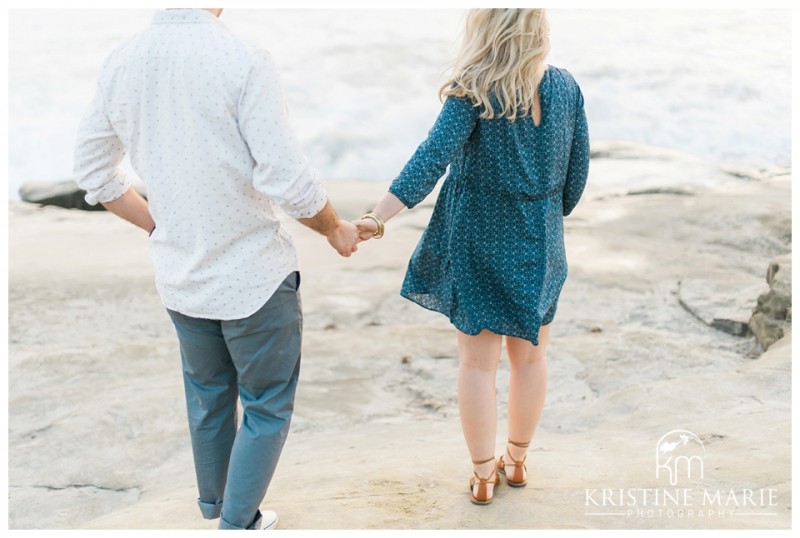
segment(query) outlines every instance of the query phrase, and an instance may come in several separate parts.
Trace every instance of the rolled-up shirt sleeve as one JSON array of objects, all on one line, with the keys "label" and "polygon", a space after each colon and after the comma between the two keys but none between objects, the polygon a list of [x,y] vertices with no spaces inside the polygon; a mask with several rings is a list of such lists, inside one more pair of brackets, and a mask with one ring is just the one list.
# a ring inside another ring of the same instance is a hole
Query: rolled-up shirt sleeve
[{"label": "rolled-up shirt sleeve", "polygon": [[327,194],[315,171],[310,165],[301,148],[290,125],[288,113],[276,67],[268,52],[259,50],[254,52],[253,61],[245,83],[239,103],[239,125],[241,133],[255,162],[253,181],[254,188],[272,199],[292,218],[309,218],[317,214],[326,204]]},{"label": "rolled-up shirt sleeve", "polygon": [[86,191],[85,200],[91,205],[113,201],[124,195],[130,189],[130,181],[120,166],[125,154],[124,145],[115,132],[106,112],[102,91],[98,83],[94,98],[79,124],[74,159],[73,177],[78,186]]}]

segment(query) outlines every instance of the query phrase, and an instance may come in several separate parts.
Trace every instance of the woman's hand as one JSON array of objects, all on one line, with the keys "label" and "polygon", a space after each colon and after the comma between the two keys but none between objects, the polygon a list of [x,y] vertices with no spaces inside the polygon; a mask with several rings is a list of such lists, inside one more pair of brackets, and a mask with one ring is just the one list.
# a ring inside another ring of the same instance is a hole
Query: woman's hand
[{"label": "woman's hand", "polygon": [[374,220],[367,218],[362,218],[362,219],[354,221],[353,222],[357,228],[359,233],[359,240],[364,241],[371,239],[378,230],[378,224]]}]

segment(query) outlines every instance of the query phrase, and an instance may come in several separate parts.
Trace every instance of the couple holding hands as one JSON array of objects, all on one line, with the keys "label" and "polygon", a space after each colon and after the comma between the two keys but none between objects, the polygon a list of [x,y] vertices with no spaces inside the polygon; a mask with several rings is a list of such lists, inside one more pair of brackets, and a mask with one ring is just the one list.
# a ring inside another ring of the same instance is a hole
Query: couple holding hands
[{"label": "couple holding hands", "polygon": [[[370,214],[353,223],[340,220],[293,134],[274,63],[267,52],[236,37],[218,20],[222,9],[170,9],[157,12],[151,25],[113,51],[101,69],[94,99],[79,126],[74,176],[90,204],[99,204],[150,233],[150,249],[159,294],[175,326],[180,345],[188,418],[202,515],[228,529],[268,529],[277,526],[277,513],[259,510],[288,434],[300,365],[302,322],[297,261],[292,239],[278,216],[280,210],[323,235],[341,255],[350,256],[359,241],[381,237],[392,216],[423,201],[450,167],[429,223],[410,261],[400,294],[424,307],[445,314],[454,325],[459,352],[458,403],[463,432],[474,467],[468,486],[473,504],[490,504],[501,473],[510,487],[527,485],[526,453],[541,415],[547,386],[546,345],[567,269],[562,220],[578,204],[588,176],[589,144],[582,92],[568,71],[545,64],[550,32],[542,9],[479,9],[468,12],[463,42],[448,80],[438,91],[444,105],[432,129]],[[510,364],[507,437],[505,451],[496,458],[496,372],[504,338]],[[120,163],[126,153],[149,191],[146,201],[131,188]],[[237,401],[243,408],[243,423],[237,424]]]}]

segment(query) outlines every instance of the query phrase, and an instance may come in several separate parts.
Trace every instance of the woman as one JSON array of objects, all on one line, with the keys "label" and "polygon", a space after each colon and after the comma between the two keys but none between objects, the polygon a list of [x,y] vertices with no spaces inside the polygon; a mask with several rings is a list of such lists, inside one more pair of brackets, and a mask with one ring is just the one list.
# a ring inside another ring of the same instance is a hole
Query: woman
[{"label": "woman", "polygon": [[[405,207],[412,208],[429,194],[449,164],[450,170],[440,192],[431,220],[409,263],[401,294],[422,306],[448,316],[456,329],[460,359],[458,379],[459,410],[465,439],[475,468],[470,480],[471,500],[477,504],[489,504],[501,472],[510,486],[521,487],[527,485],[526,452],[540,418],[546,393],[546,344],[567,269],[563,237],[563,218],[573,210],[583,191],[588,173],[589,141],[581,91],[568,71],[544,64],[549,48],[549,28],[542,9],[477,9],[468,14],[464,41],[449,80],[439,89],[444,106],[433,128],[372,213],[358,221],[362,239],[383,236],[384,224]],[[508,403],[508,445],[495,464],[496,420],[496,372],[504,337],[510,362],[510,379]]]}]

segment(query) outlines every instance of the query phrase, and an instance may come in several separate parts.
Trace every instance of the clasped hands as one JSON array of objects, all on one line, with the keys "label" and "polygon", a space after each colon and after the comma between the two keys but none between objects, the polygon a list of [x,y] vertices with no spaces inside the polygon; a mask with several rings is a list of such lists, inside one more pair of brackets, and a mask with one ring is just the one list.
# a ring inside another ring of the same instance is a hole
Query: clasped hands
[{"label": "clasped hands", "polygon": [[378,223],[368,218],[362,218],[351,222],[339,219],[337,227],[331,233],[326,236],[329,243],[342,257],[350,257],[353,253],[357,251],[357,245],[361,242],[366,241],[372,238],[378,230]]}]

